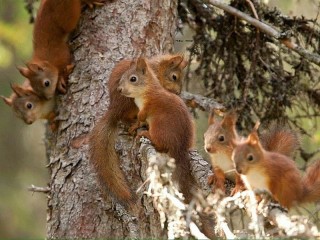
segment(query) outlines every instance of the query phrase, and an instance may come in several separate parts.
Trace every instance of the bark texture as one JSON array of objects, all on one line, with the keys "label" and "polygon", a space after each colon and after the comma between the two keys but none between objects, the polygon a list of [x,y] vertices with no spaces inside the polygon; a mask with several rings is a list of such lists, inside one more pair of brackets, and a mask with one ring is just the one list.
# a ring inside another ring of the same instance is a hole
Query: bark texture
[{"label": "bark texture", "polygon": [[[48,197],[47,238],[84,238],[113,237],[165,237],[160,227],[159,217],[152,205],[151,201],[143,197],[137,214],[131,214],[126,211],[110,197],[105,201],[102,197],[95,173],[88,160],[88,148],[87,135],[107,108],[109,101],[108,91],[106,84],[110,73],[115,63],[124,58],[132,58],[142,55],[148,56],[171,51],[176,27],[177,7],[177,0],[148,1],[118,0],[106,4],[101,8],[93,10],[85,9],[81,18],[79,26],[72,39],[71,44],[74,54],[75,69],[70,76],[67,94],[59,98],[58,107],[60,124],[57,132],[51,135],[47,143],[47,151],[49,158],[49,166],[51,173],[50,192]],[[130,146],[122,149],[120,140],[119,147],[122,157],[123,168],[130,183],[135,189],[144,182],[141,174],[145,171],[146,164],[132,158],[134,152]],[[132,142],[129,136],[122,136]]]}]

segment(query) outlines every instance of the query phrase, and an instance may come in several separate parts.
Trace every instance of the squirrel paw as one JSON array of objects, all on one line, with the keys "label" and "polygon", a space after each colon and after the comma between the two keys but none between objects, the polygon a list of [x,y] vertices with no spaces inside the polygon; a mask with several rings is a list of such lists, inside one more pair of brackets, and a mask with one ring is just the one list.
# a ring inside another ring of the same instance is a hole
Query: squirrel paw
[{"label": "squirrel paw", "polygon": [[59,91],[60,92],[63,94],[65,94],[67,91],[66,86],[66,82],[64,78],[62,77],[61,77],[58,82],[57,87],[57,88]]},{"label": "squirrel paw", "polygon": [[138,121],[134,123],[129,127],[128,132],[130,135],[135,135],[135,134],[137,130],[140,126],[139,122]]},{"label": "squirrel paw", "polygon": [[208,183],[209,185],[213,185],[212,190],[212,192],[214,192],[218,189],[222,191],[224,194],[226,191],[224,183],[224,180],[216,177],[213,173],[212,175],[208,176]]},{"label": "squirrel paw", "polygon": [[138,140],[142,137],[145,137],[149,139],[150,141],[151,139],[151,137],[149,131],[145,130],[143,130],[139,132],[138,133],[136,137],[137,141]]},{"label": "squirrel paw", "polygon": [[238,186],[236,185],[233,189],[230,194],[230,196],[234,196],[236,193],[244,191],[246,188],[243,186]]}]

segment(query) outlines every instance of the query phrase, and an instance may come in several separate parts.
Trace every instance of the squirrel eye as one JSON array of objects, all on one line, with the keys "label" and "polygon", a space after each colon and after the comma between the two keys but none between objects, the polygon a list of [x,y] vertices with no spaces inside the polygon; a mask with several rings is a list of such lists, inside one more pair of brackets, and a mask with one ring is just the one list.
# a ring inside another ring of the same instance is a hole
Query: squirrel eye
[{"label": "squirrel eye", "polygon": [[250,161],[254,160],[254,158],[252,154],[248,154],[247,159],[249,161]]},{"label": "squirrel eye", "polygon": [[45,80],[44,83],[45,87],[49,87],[50,85],[50,81],[49,80]]},{"label": "squirrel eye", "polygon": [[137,77],[135,76],[131,76],[130,78],[130,82],[136,82],[137,81]]},{"label": "squirrel eye", "polygon": [[175,81],[177,80],[177,76],[174,74],[172,74],[172,78],[174,82]]},{"label": "squirrel eye", "polygon": [[218,138],[218,139],[220,142],[224,142],[225,138],[223,135],[220,135]]},{"label": "squirrel eye", "polygon": [[26,106],[28,109],[32,109],[33,105],[32,103],[28,102],[26,105]]}]

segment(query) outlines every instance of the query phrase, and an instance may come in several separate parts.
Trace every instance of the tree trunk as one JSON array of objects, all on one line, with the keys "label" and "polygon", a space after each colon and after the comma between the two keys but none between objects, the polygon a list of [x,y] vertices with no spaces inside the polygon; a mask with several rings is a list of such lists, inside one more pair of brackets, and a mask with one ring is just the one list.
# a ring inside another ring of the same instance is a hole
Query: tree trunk
[{"label": "tree trunk", "polygon": [[[134,216],[126,211],[110,197],[105,201],[102,197],[101,191],[94,171],[88,160],[88,134],[107,108],[109,101],[109,95],[106,85],[110,73],[115,63],[124,58],[132,58],[142,55],[148,56],[171,51],[176,28],[177,6],[177,0],[150,1],[146,0],[139,1],[131,0],[122,1],[118,0],[93,10],[85,9],[78,28],[73,37],[71,44],[74,54],[75,69],[69,78],[68,93],[58,99],[59,125],[57,132],[48,135],[47,153],[49,157],[49,167],[51,171],[50,191],[48,200],[47,233],[47,238],[84,238],[113,237],[166,237],[160,228],[159,217],[151,203],[144,197],[138,215]],[[130,150],[121,150],[123,157],[123,170],[134,188],[144,183],[143,174],[145,169],[139,160],[131,158]]]}]

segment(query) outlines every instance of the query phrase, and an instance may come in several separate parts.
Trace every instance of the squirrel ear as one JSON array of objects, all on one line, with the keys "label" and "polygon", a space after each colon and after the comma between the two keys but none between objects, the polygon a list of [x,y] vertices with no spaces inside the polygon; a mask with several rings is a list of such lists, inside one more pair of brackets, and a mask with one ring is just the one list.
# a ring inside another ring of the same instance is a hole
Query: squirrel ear
[{"label": "squirrel ear", "polygon": [[212,110],[209,115],[208,121],[208,125],[210,125],[214,124],[215,120],[215,114],[213,110]]},{"label": "squirrel ear", "polygon": [[70,64],[66,66],[65,69],[65,73],[68,75],[72,72],[75,66],[74,64]]},{"label": "squirrel ear", "polygon": [[170,59],[170,62],[171,68],[180,68],[178,69],[182,70],[188,65],[188,61],[185,60],[183,55],[179,55],[181,56],[176,56]]},{"label": "squirrel ear", "polygon": [[147,69],[147,64],[145,59],[140,57],[139,59],[138,57],[136,69],[137,71],[141,71],[144,75],[146,73]]},{"label": "squirrel ear", "polygon": [[29,78],[32,74],[31,70],[29,68],[23,67],[17,67],[21,75],[27,78]]},{"label": "squirrel ear", "polygon": [[43,68],[37,64],[35,63],[28,63],[27,66],[30,70],[30,71],[34,73],[43,71]]},{"label": "squirrel ear", "polygon": [[183,59],[179,66],[180,69],[182,70],[187,66],[189,62],[187,60]]},{"label": "squirrel ear", "polygon": [[181,56],[174,56],[176,57],[172,57],[170,60],[170,67],[172,68],[176,68],[182,63],[183,59],[183,57]]},{"label": "squirrel ear", "polygon": [[11,87],[14,92],[15,93],[16,93],[18,97],[20,97],[25,95],[25,89],[20,86],[16,84],[13,84],[12,82]]},{"label": "squirrel ear", "polygon": [[256,130],[254,130],[249,134],[248,139],[249,143],[253,145],[257,145],[259,142],[259,138]]},{"label": "squirrel ear", "polygon": [[222,121],[222,125],[227,126],[231,126],[235,125],[237,120],[238,116],[236,112],[232,110],[233,111],[229,111],[228,114],[227,112]]},{"label": "squirrel ear", "polygon": [[12,99],[11,98],[7,98],[3,96],[0,96],[1,100],[2,98],[3,100],[8,106],[12,106]]}]

